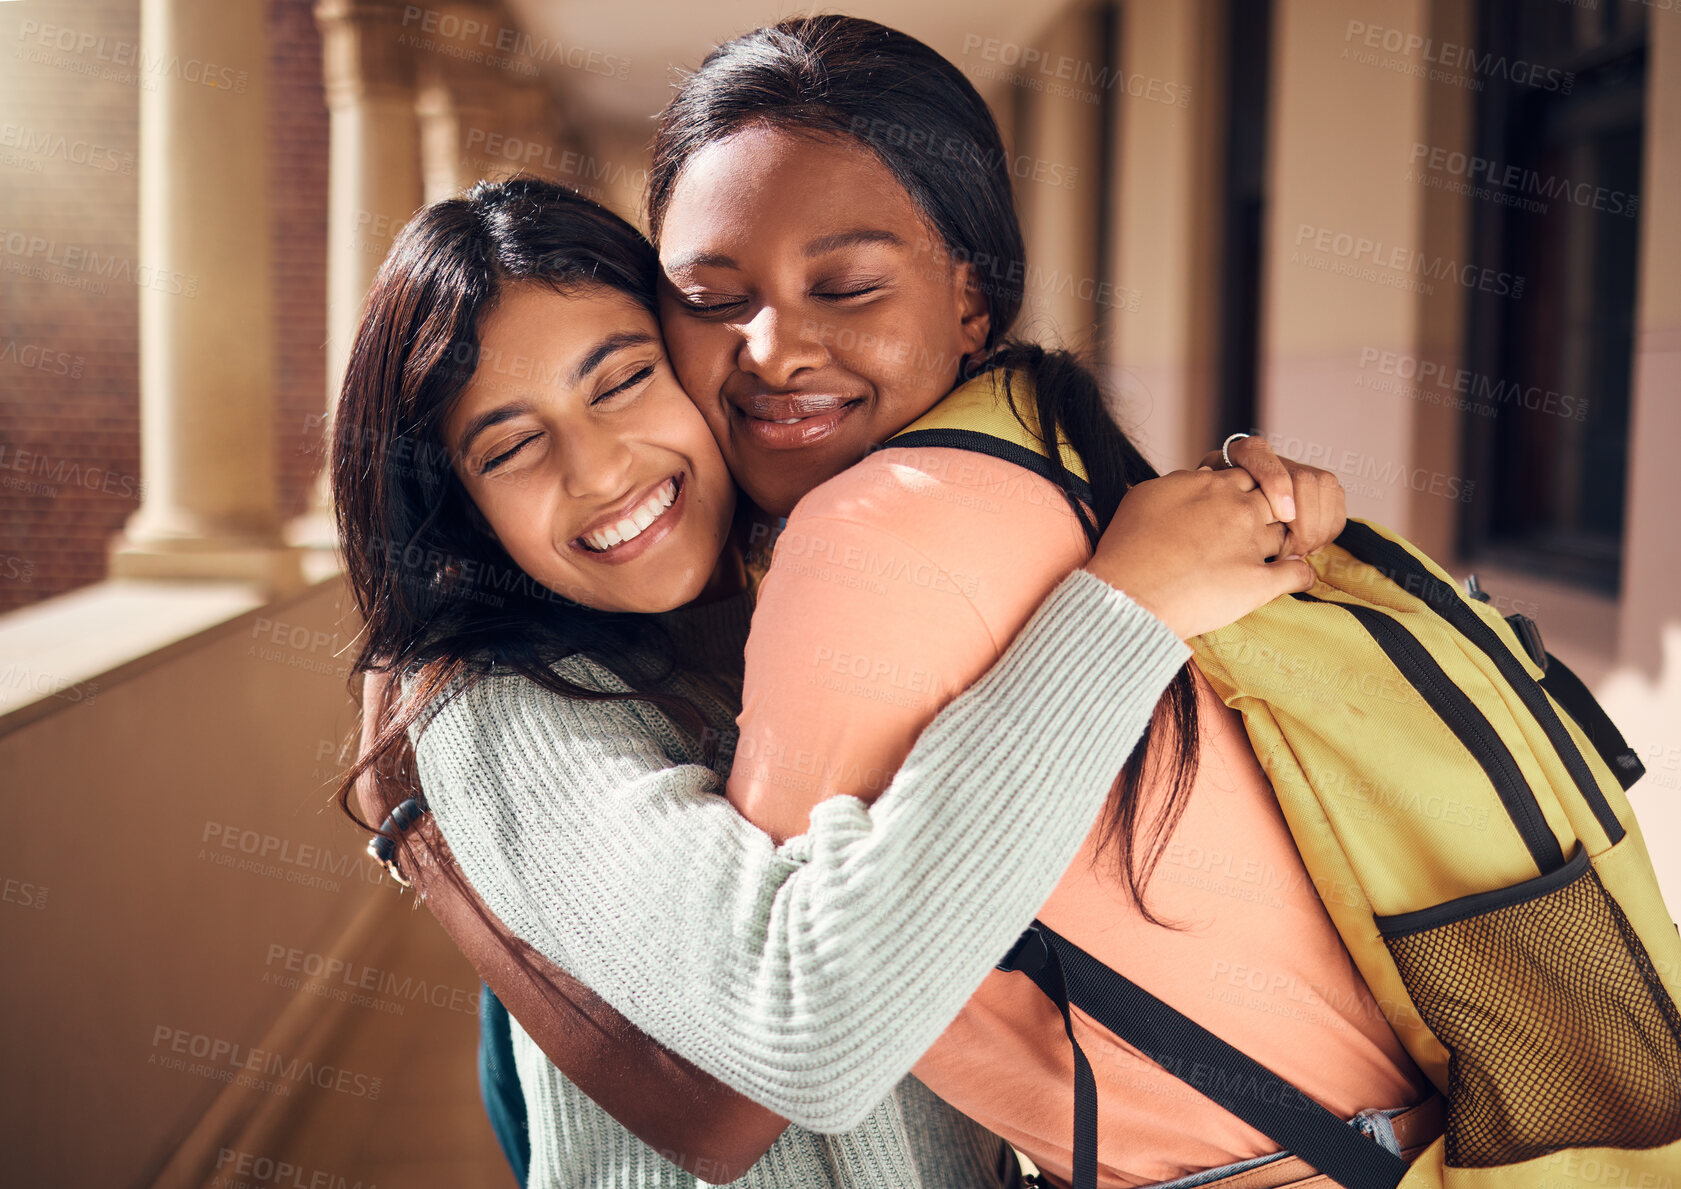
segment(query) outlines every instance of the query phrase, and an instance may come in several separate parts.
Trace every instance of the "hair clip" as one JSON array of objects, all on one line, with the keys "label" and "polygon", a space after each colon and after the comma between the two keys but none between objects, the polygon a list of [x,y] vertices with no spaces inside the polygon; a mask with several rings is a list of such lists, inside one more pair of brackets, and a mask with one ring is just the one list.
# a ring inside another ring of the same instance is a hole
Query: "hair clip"
[{"label": "hair clip", "polygon": [[378,833],[368,843],[367,852],[375,861],[383,866],[395,882],[405,889],[413,885],[402,876],[395,865],[397,843],[391,832],[402,833],[417,821],[429,809],[422,795],[409,798],[398,804],[384,820]]}]

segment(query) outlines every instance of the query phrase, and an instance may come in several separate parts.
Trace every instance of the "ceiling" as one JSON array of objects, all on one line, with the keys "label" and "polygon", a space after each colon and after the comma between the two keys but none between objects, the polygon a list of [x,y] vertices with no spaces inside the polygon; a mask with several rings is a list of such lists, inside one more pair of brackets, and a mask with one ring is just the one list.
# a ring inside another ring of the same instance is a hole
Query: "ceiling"
[{"label": "ceiling", "polygon": [[[669,97],[675,68],[694,68],[715,44],[788,15],[838,9],[774,0],[507,0],[508,6],[528,34],[583,52],[570,60],[582,63],[592,50],[599,68],[562,69],[562,83],[572,110],[617,123],[641,124],[657,114]],[[928,43],[968,72],[980,64],[979,37],[1029,44],[1069,0],[854,0],[843,11],[894,26]],[[621,72],[607,63],[629,62]]]}]

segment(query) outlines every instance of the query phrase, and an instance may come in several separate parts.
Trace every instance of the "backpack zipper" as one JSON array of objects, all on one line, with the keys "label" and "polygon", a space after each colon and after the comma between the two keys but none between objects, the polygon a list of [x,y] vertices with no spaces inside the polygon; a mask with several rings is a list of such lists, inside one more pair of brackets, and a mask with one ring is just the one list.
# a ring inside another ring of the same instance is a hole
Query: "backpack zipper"
[{"label": "backpack zipper", "polygon": [[1511,753],[1493,727],[1458,686],[1451,681],[1422,644],[1391,617],[1371,607],[1350,605],[1303,594],[1296,596],[1306,601],[1341,607],[1356,619],[1401,673],[1472,755],[1489,779],[1542,875],[1562,867],[1566,861],[1535,797]]},{"label": "backpack zipper", "polygon": [[[1410,553],[1366,525],[1350,521],[1336,542],[1358,560],[1375,567],[1405,592],[1417,597],[1491,658],[1503,678],[1509,683],[1545,733],[1576,786],[1613,846],[1627,834],[1542,687],[1485,621],[1462,600],[1457,590],[1426,570]],[[1410,579],[1404,583],[1396,575]]]}]

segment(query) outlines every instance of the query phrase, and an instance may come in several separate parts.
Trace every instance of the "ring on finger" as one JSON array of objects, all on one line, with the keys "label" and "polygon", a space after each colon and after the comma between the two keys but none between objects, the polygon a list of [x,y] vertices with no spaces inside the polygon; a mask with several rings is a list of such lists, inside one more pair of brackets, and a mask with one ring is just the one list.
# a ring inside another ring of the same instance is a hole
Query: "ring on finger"
[{"label": "ring on finger", "polygon": [[1230,457],[1229,448],[1234,442],[1253,436],[1245,432],[1237,432],[1228,436],[1222,444],[1220,451],[1226,467],[1231,468],[1236,465]]}]

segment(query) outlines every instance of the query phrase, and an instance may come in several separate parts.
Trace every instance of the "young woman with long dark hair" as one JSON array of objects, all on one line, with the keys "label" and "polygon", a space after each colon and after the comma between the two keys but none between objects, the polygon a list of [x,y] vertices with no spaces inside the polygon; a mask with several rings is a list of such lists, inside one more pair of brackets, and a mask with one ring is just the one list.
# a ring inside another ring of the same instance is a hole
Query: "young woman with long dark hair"
[{"label": "young woman with long dark hair", "polygon": [[[368,750],[342,789],[369,774],[379,815],[421,785],[434,813],[404,834],[400,863],[542,1043],[515,1034],[531,1129],[534,1184],[682,1184],[741,1171],[711,1162],[717,1130],[758,1137],[728,1149],[755,1155],[751,1184],[998,1184],[1007,1163],[1001,1143],[903,1075],[1042,902],[1084,836],[1185,649],[1179,642],[1305,582],[1305,565],[1275,561],[1286,536],[1248,475],[1188,472],[1137,486],[1090,560],[1059,587],[991,674],[929,724],[908,768],[875,804],[828,802],[800,841],[779,848],[723,800],[748,610],[740,549],[731,545],[735,492],[712,434],[665,364],[656,312],[657,259],[629,225],[559,187],[517,180],[428,208],[400,235],[369,296],[337,411],[332,474],[347,571],[368,628],[360,667],[402,674],[402,696],[377,719]],[[658,1014],[654,1035],[693,1067],[626,1033],[587,986],[628,1015]],[[744,1088],[772,1082],[772,1109],[831,1136],[791,1127],[711,1081]],[[625,1093],[624,1059],[641,1053],[666,1094]],[[916,946],[914,965],[881,943],[882,927]],[[693,1130],[670,1141],[672,1115],[690,1115]],[[633,1137],[658,1134],[669,1161]],[[533,959],[532,946],[583,982]],[[470,940],[500,937],[499,955]]]}]

